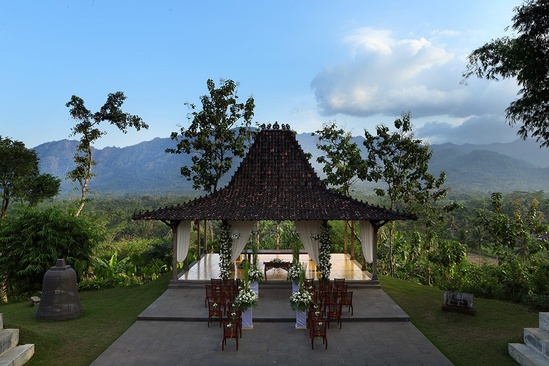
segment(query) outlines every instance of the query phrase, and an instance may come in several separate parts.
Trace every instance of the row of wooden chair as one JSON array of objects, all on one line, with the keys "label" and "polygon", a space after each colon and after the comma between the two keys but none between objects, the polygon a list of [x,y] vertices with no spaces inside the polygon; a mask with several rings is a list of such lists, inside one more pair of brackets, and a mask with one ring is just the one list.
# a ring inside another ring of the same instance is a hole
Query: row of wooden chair
[{"label": "row of wooden chair", "polygon": [[212,317],[217,317],[223,330],[222,349],[223,351],[228,339],[235,339],[236,345],[236,349],[238,352],[238,339],[242,337],[242,313],[240,309],[235,307],[231,304],[224,319],[223,313],[219,307],[212,306],[213,302],[209,302],[208,327],[212,321]]},{"label": "row of wooden chair", "polygon": [[326,350],[328,346],[327,328],[328,330],[332,321],[336,322],[341,330],[342,324],[342,307],[346,305],[348,309],[353,315],[354,311],[352,304],[353,291],[349,291],[344,279],[336,279],[332,281],[319,281],[318,285],[312,280],[306,280],[304,286],[313,296],[314,303],[309,310],[307,322],[310,336],[312,349],[314,349],[315,338],[321,338]]}]

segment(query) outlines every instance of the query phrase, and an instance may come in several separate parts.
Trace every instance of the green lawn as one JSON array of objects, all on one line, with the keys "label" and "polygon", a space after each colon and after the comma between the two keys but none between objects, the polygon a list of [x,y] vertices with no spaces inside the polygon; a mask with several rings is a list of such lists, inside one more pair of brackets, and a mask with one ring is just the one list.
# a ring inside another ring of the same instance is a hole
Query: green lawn
[{"label": "green lawn", "polygon": [[[166,290],[169,280],[169,274],[158,280],[141,286],[94,291],[80,292],[80,297],[85,313],[77,319],[57,322],[33,320],[37,307],[31,307],[27,302],[0,306],[0,312],[4,313],[5,326],[21,330],[21,343],[35,343],[35,355],[27,365],[88,365],[94,360],[128,328],[133,324],[140,313]],[[388,277],[381,276],[380,281],[384,290],[410,317],[414,325],[422,332],[456,365],[517,365],[507,354],[507,343],[512,342],[521,342],[523,327],[538,327],[538,313],[531,312],[524,306],[493,300],[475,299],[476,316],[441,311],[443,291]]]},{"label": "green lawn", "polygon": [[407,281],[381,276],[380,281],[383,289],[410,317],[413,324],[443,353],[456,365],[518,365],[508,354],[508,343],[522,342],[522,332],[525,327],[538,327],[538,313],[530,311],[527,307],[502,301],[475,298],[476,316],[441,311],[444,291],[429,287],[414,284]]}]

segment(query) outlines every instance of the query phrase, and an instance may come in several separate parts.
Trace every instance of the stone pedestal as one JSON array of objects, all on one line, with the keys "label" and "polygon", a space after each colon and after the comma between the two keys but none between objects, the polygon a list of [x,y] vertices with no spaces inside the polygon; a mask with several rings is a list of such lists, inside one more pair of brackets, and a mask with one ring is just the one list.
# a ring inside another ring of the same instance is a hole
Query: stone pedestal
[{"label": "stone pedestal", "polygon": [[296,310],[296,319],[295,328],[298,329],[306,329],[307,327],[307,313],[304,311],[302,311]]},{"label": "stone pedestal", "polygon": [[252,308],[250,308],[243,312],[242,313],[242,328],[245,329],[253,329],[253,323]]},{"label": "stone pedestal", "polygon": [[255,292],[258,296],[259,298],[259,286],[258,282],[254,282],[250,283],[250,289]]}]

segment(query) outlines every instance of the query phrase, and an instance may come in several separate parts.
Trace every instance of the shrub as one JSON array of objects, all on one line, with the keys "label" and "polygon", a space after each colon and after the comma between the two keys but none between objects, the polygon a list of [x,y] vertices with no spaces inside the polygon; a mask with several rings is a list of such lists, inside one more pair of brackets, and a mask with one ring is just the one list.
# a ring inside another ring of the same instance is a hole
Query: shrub
[{"label": "shrub", "polygon": [[74,266],[76,261],[89,263],[93,249],[103,238],[103,230],[97,225],[83,217],[75,217],[56,207],[51,207],[44,210],[32,209],[27,210],[16,216],[10,216],[0,222],[0,280],[6,284],[6,295],[11,296],[29,294],[41,290],[44,273],[56,263],[57,258],[64,258],[68,264]]}]

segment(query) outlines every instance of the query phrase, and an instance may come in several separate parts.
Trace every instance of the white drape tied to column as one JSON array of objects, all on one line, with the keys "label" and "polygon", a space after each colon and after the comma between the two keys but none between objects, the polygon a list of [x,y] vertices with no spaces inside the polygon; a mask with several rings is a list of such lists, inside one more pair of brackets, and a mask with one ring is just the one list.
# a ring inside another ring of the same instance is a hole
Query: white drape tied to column
[{"label": "white drape tied to column", "polygon": [[232,248],[232,252],[231,261],[235,261],[243,250],[247,242],[256,223],[256,221],[229,221],[231,236],[233,237]]},{"label": "white drape tied to column", "polygon": [[362,245],[362,249],[365,260],[368,264],[373,262],[373,253],[374,233],[374,229],[372,225],[369,221],[360,221],[360,237]]},{"label": "white drape tied to column", "polygon": [[176,241],[177,245],[176,256],[176,260],[179,262],[183,262],[186,258],[188,253],[190,240],[191,226],[191,221],[181,221],[177,228],[176,234],[177,236]]},{"label": "white drape tied to column", "polygon": [[318,264],[319,250],[319,241],[312,238],[311,236],[318,236],[320,232],[322,221],[312,220],[314,221],[295,221],[295,225],[305,249],[315,264]]}]

